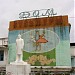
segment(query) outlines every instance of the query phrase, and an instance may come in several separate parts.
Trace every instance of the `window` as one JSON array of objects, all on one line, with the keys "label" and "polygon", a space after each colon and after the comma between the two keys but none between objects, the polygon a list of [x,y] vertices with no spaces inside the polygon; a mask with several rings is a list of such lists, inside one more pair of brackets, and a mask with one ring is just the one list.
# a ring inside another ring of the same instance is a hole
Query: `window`
[{"label": "window", "polygon": [[4,59],[4,51],[2,49],[0,52],[0,61],[3,61]]}]

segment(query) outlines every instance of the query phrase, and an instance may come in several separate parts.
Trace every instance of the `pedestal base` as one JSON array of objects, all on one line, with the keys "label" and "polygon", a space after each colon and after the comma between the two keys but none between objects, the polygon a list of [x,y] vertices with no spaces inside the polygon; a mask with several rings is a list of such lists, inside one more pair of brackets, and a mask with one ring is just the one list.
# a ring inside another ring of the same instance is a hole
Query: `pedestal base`
[{"label": "pedestal base", "polygon": [[30,64],[27,64],[23,62],[16,63],[18,62],[15,63],[15,62],[12,63],[6,66],[6,74],[9,75],[29,75],[29,74],[31,71]]}]

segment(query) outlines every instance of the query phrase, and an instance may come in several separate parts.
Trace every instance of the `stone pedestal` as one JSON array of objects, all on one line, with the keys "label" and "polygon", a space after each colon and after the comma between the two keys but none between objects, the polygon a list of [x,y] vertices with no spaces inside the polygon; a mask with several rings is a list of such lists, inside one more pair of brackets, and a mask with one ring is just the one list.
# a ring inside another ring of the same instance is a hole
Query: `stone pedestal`
[{"label": "stone pedestal", "polygon": [[10,64],[6,66],[6,74],[9,75],[29,75],[29,74],[31,71],[30,64],[28,64],[25,62],[26,63],[22,62],[17,62],[19,63],[15,62],[14,62],[10,63]]}]

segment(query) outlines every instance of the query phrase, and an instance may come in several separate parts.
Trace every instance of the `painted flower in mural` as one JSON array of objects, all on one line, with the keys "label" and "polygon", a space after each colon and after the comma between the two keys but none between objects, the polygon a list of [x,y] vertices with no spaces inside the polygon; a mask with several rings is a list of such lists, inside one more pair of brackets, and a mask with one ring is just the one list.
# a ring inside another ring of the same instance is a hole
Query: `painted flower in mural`
[{"label": "painted flower in mural", "polygon": [[45,57],[47,56],[39,55],[38,57],[38,61],[39,61],[41,65],[45,65],[47,60],[49,60]]},{"label": "painted flower in mural", "polygon": [[31,55],[33,56],[29,57],[28,62],[29,64],[34,65],[36,65],[34,64],[38,61],[40,64],[41,65],[48,65],[52,63],[52,62],[56,62],[55,59],[51,58],[53,59],[48,59],[46,56],[42,55]]},{"label": "painted flower in mural", "polygon": [[35,55],[31,55],[33,56],[29,57],[28,63],[34,65],[37,60],[37,56]]}]

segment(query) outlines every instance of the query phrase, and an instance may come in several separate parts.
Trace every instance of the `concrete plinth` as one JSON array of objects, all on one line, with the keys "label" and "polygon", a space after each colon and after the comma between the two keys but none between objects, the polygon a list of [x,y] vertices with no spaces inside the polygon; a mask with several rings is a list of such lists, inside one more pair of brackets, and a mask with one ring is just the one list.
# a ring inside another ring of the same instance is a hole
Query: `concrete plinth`
[{"label": "concrete plinth", "polygon": [[29,75],[29,74],[31,71],[30,64],[26,64],[26,62],[24,65],[24,61],[22,64],[22,62],[16,63],[14,62],[6,66],[6,74],[11,75]]}]

